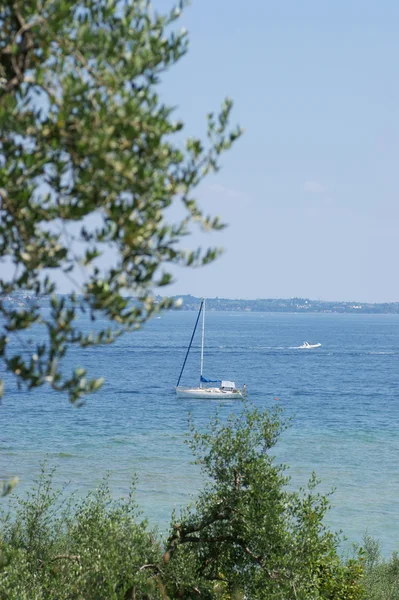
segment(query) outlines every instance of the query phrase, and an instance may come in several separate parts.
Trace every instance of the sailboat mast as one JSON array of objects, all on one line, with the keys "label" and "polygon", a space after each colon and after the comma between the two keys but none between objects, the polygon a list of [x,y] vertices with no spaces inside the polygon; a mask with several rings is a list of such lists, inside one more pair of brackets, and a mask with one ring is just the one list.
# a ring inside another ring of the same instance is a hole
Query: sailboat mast
[{"label": "sailboat mast", "polygon": [[202,300],[194,328],[186,354],[180,374],[177,382],[176,387],[178,387],[185,367],[186,363],[191,347],[194,337],[198,323],[202,308],[203,308],[203,302]]},{"label": "sailboat mast", "polygon": [[201,355],[200,374],[200,388],[202,388],[203,365],[204,355],[204,342],[205,322],[205,299],[203,299],[202,304],[203,304],[202,317],[202,332],[201,351]]}]

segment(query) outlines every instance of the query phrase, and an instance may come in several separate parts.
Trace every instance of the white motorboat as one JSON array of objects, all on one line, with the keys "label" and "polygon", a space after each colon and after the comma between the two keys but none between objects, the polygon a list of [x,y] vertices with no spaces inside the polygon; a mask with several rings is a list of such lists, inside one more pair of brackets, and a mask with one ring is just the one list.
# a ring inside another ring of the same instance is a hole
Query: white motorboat
[{"label": "white motorboat", "polygon": [[317,348],[321,346],[321,343],[314,344],[310,344],[310,343],[305,341],[302,345],[297,348],[302,349],[310,349]]},{"label": "white motorboat", "polygon": [[[246,386],[245,383],[242,390],[237,389],[234,382],[227,380],[211,380],[203,377],[204,352],[205,318],[205,298],[201,303],[197,318],[180,374],[176,386],[176,393],[178,398],[195,399],[218,399],[222,400],[231,399],[242,399],[246,394]],[[201,312],[202,312],[202,331],[201,352],[200,375],[200,380],[199,387],[185,387],[179,386],[184,369],[191,347]],[[217,385],[208,385],[210,384],[219,384]]]}]

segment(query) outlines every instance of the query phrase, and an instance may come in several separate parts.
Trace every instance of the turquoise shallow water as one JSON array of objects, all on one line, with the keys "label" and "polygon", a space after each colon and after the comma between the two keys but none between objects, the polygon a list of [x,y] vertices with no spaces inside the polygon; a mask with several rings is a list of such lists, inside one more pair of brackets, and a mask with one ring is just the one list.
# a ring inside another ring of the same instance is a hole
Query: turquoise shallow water
[{"label": "turquoise shallow water", "polygon": [[[275,450],[278,459],[289,464],[294,485],[305,483],[313,469],[322,480],[321,489],[337,488],[333,498],[334,507],[328,518],[334,528],[343,530],[350,542],[358,542],[365,530],[380,539],[385,554],[399,547],[399,368],[399,317],[392,315],[369,315],[222,313],[208,312],[207,316],[205,376],[231,378],[238,383],[247,383],[249,398],[258,407],[272,407],[278,402],[292,419],[292,426],[283,436]],[[66,369],[81,363],[87,366],[91,376],[105,375],[106,382],[101,392],[89,398],[83,409],[72,408],[64,397],[43,389],[28,393],[18,390],[7,377],[7,393],[0,408],[0,475],[20,475],[19,492],[26,490],[40,470],[40,462],[45,458],[57,467],[57,482],[71,481],[70,488],[82,493],[97,485],[107,471],[111,472],[111,484],[116,496],[126,494],[134,472],[138,474],[138,501],[153,523],[166,528],[173,507],[186,504],[201,484],[200,476],[184,443],[189,411],[198,427],[203,426],[216,408],[215,401],[177,400],[174,389],[196,316],[193,312],[168,312],[138,332],[121,338],[113,345],[75,352],[66,359]],[[199,367],[199,335],[189,359],[182,384],[197,382]],[[241,409],[238,401],[229,401],[219,409],[223,416]],[[305,340],[322,343],[321,348],[313,350],[296,349]]]}]

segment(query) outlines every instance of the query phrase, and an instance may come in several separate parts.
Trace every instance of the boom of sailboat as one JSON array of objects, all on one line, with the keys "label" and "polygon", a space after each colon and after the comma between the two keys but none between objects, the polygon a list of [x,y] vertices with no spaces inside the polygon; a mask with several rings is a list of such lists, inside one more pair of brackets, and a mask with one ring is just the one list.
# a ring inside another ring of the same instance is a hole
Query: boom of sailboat
[{"label": "boom of sailboat", "polygon": [[[241,389],[237,389],[233,381],[220,379],[209,379],[203,376],[204,356],[205,320],[205,298],[201,303],[194,328],[178,380],[176,386],[176,393],[179,398],[208,399],[242,399],[246,394],[246,385]],[[200,364],[200,378],[198,387],[185,387],[179,386],[193,341],[201,313],[202,313],[201,359]]]}]

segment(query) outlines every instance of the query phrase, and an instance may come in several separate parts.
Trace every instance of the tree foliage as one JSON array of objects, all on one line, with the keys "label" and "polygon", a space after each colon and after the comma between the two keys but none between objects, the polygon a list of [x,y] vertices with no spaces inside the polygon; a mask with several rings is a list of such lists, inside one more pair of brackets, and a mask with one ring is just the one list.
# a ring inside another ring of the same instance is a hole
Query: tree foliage
[{"label": "tree foliage", "polygon": [[363,549],[365,568],[365,579],[364,583],[367,600],[399,600],[399,553],[395,550],[387,561],[381,554],[381,548],[379,542],[366,534],[363,540]]},{"label": "tree foliage", "polygon": [[190,444],[204,471],[206,483],[195,504],[183,511],[179,518],[173,515],[170,536],[163,542],[139,519],[133,493],[124,500],[113,501],[106,482],[93,494],[78,502],[60,503],[59,495],[53,492],[49,478],[42,479],[39,487],[24,500],[20,500],[15,519],[3,521],[0,549],[3,567],[0,571],[0,600],[45,600],[55,597],[59,600],[139,599],[156,600],[180,599],[235,600],[360,600],[364,598],[362,583],[363,566],[359,560],[343,560],[337,552],[339,538],[323,523],[329,500],[316,492],[314,476],[307,489],[295,491],[290,487],[285,468],[275,462],[270,452],[281,430],[278,415],[246,408],[242,415],[224,423],[214,420],[208,432],[196,432],[193,427]]},{"label": "tree foliage", "polygon": [[36,487],[31,490],[27,497],[18,499],[15,518],[11,521],[4,517],[0,543],[0,600],[46,600],[52,598],[63,600],[120,600],[133,598],[132,592],[138,591],[138,598],[159,598],[157,583],[154,579],[154,566],[160,562],[161,548],[147,528],[146,522],[141,520],[134,499],[134,485],[126,499],[113,500],[106,478],[96,491],[79,500],[65,498],[62,490],[54,490],[52,472],[43,471]]},{"label": "tree foliage", "polygon": [[276,464],[270,452],[279,437],[282,428],[278,413],[272,414],[245,407],[244,411],[225,424],[213,419],[208,432],[198,432],[193,428],[190,444],[197,461],[201,465],[207,482],[194,507],[188,508],[173,524],[173,532],[168,541],[166,559],[174,563],[174,571],[181,574],[175,589],[177,597],[192,598],[190,588],[197,587],[202,597],[214,598],[217,591],[228,598],[313,600],[359,600],[364,597],[361,585],[362,568],[358,560],[342,561],[338,554],[339,536],[331,532],[323,521],[329,506],[328,497],[316,492],[317,480],[313,474],[307,487],[298,491],[290,489],[285,466]]},{"label": "tree foliage", "polygon": [[[15,264],[15,276],[0,281],[0,298],[22,289],[37,296],[52,295],[51,311],[46,317],[37,305],[17,310],[0,301],[4,330],[0,338],[0,353],[5,365],[28,389],[48,382],[55,390],[68,391],[71,402],[101,386],[101,380],[86,381],[84,369],[78,369],[70,376],[63,375],[59,364],[68,347],[112,342],[121,333],[138,327],[156,311],[172,305],[168,299],[156,305],[152,290],[171,282],[170,265],[199,266],[215,259],[218,249],[187,251],[180,244],[193,222],[208,231],[222,228],[219,219],[204,215],[193,194],[203,178],[219,169],[219,158],[240,134],[239,128],[228,129],[232,103],[226,99],[218,115],[208,114],[207,141],[182,137],[183,123],[173,118],[173,108],[164,104],[159,95],[160,77],[188,51],[187,32],[174,30],[183,3],[164,15],[154,13],[146,0],[3,0],[0,9],[0,257]],[[11,353],[9,341],[12,335],[36,325],[46,331],[46,342],[28,349],[24,355]],[[79,310],[87,310],[93,319],[100,314],[109,319],[110,327],[92,334],[82,332],[76,319]],[[71,294],[67,300],[56,298],[58,270],[73,281],[79,276],[76,286],[82,296]],[[165,212],[175,202],[183,203],[184,213],[180,222],[169,222]],[[104,255],[114,258],[112,266],[104,268]],[[138,300],[129,303],[127,294]]]}]

